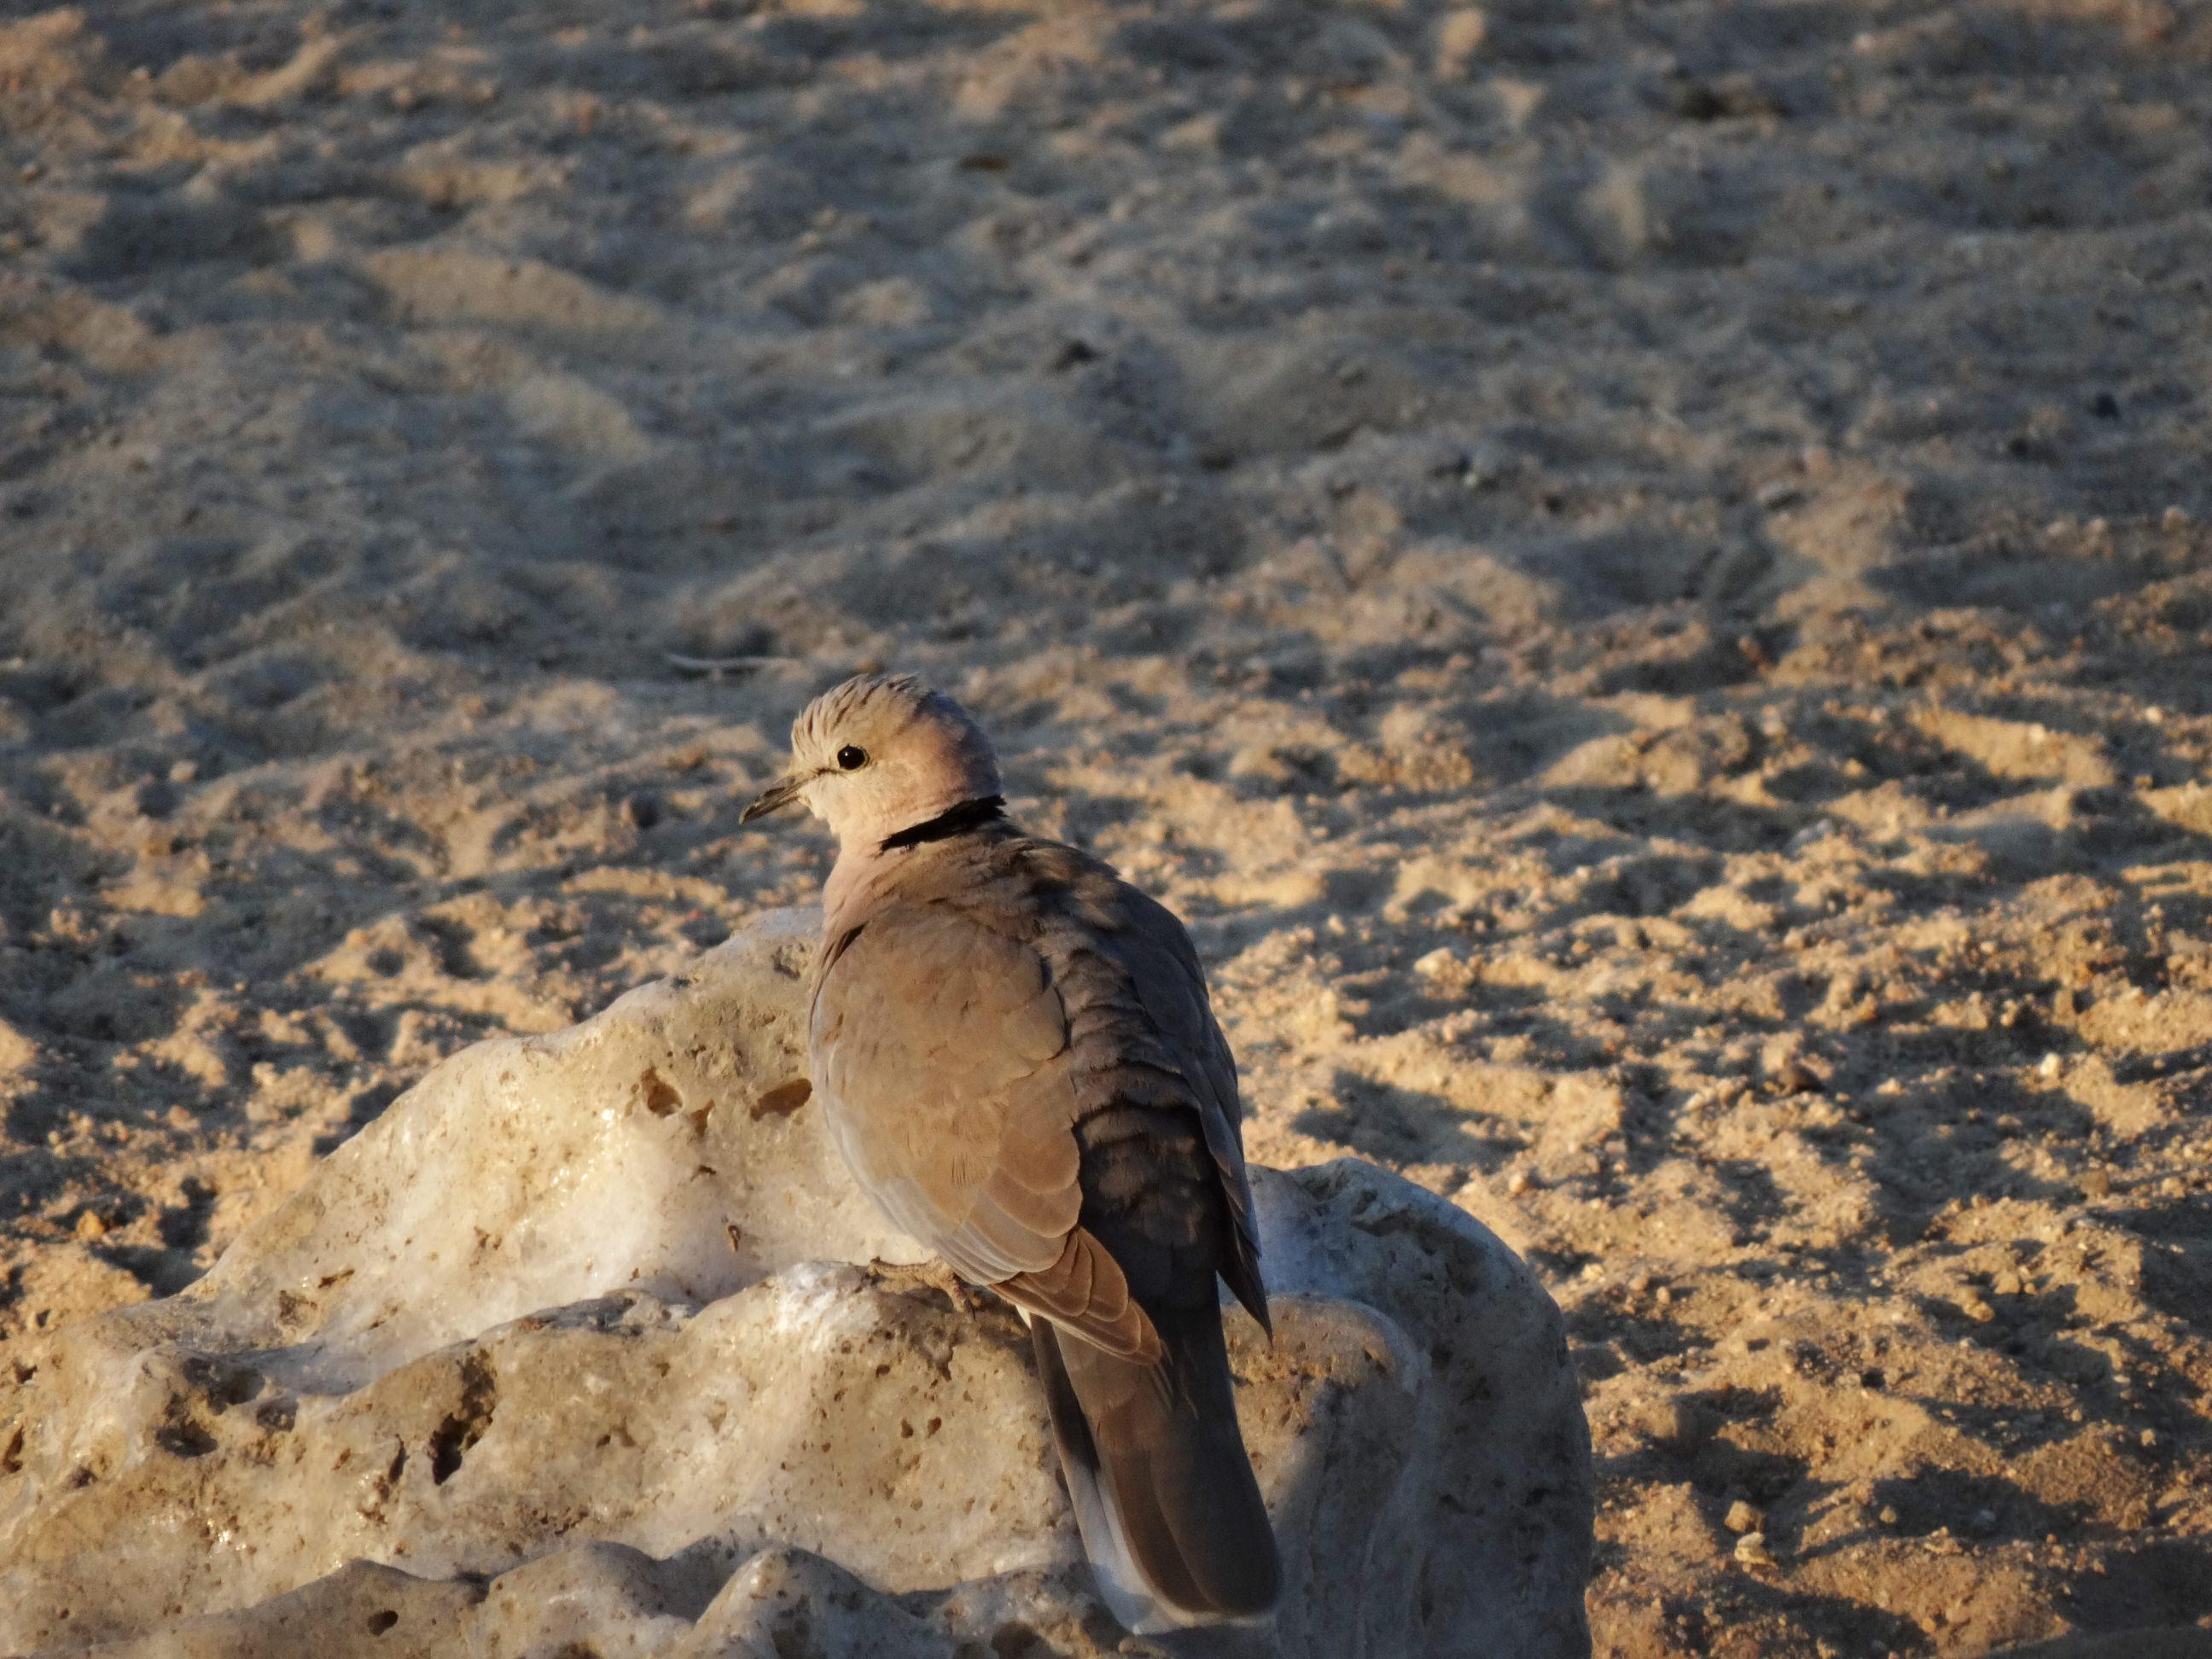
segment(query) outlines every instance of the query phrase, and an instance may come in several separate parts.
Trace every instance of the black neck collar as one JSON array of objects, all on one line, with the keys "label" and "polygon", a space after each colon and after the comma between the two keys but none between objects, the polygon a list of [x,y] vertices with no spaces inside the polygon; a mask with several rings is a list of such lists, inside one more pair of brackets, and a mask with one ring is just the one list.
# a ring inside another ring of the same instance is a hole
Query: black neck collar
[{"label": "black neck collar", "polygon": [[996,794],[964,801],[935,817],[886,837],[880,845],[883,851],[909,848],[959,835],[1006,817],[1003,797]]}]

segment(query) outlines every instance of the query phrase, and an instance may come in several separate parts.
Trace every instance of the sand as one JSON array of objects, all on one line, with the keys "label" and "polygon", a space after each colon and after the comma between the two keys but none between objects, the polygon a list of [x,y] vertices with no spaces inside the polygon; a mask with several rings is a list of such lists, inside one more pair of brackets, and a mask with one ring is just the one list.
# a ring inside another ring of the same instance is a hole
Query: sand
[{"label": "sand", "polygon": [[1189,920],[1246,1074],[1253,1155],[1291,1166],[1357,1152],[1453,1198],[1530,1256],[1569,1312],[1601,1461],[1600,1654],[1973,1655],[2013,1641],[2212,1619],[2212,14],[2183,0],[1432,4],[469,3],[118,3],[0,22],[0,1322],[19,1366],[59,1322],[179,1287],[435,1060],[487,1034],[557,1029],[817,885],[830,851],[817,829],[735,823],[807,697],[858,668],[917,669],[969,702],[1001,741],[1017,813],[1113,859]]}]

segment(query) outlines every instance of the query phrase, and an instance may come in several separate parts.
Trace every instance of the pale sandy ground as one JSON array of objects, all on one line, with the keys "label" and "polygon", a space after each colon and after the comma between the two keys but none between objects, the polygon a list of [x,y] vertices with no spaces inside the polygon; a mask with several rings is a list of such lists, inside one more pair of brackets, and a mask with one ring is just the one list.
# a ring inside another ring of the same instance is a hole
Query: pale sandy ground
[{"label": "pale sandy ground", "polygon": [[[1453,1196],[1530,1254],[1570,1313],[1601,1457],[1601,1654],[1968,1655],[2031,1637],[2212,1619],[2212,12],[2184,0],[1558,0],[1443,13],[1428,4],[734,3],[137,3],[0,25],[0,1221],[10,1334],[176,1287],[435,1059],[488,1032],[556,1028],[817,883],[819,832],[733,821],[808,696],[860,665],[915,667],[970,702],[1002,740],[1021,816],[1109,855],[1190,920],[1247,1073],[1255,1154],[1288,1164],[1358,1151]],[[780,659],[720,681],[679,672],[668,652]]]}]

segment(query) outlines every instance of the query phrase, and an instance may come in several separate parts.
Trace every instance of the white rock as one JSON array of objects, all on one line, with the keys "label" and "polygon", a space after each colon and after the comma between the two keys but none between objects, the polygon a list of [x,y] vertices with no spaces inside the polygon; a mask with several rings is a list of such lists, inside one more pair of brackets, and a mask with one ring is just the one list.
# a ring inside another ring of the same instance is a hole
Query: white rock
[{"label": "white rock", "polygon": [[[1090,1591],[1021,1326],[995,1299],[963,1310],[927,1278],[847,1178],[803,1090],[804,975],[816,919],[789,911],[763,917],[679,979],[643,988],[568,1032],[483,1043],[450,1060],[343,1148],[185,1295],[107,1315],[46,1338],[0,1407],[0,1649],[24,1653],[96,1642],[137,1656],[556,1655],[769,1656],[799,1639],[838,1659],[931,1654],[1018,1637],[1036,1655],[1112,1652],[1122,1638]],[[1283,1545],[1288,1590],[1271,1631],[1229,1634],[1224,1650],[1297,1654],[1583,1656],[1593,1504],[1589,1442],[1559,1311],[1518,1258],[1466,1214],[1383,1171],[1353,1161],[1255,1177],[1277,1340],[1237,1313],[1230,1326],[1243,1426]]]}]

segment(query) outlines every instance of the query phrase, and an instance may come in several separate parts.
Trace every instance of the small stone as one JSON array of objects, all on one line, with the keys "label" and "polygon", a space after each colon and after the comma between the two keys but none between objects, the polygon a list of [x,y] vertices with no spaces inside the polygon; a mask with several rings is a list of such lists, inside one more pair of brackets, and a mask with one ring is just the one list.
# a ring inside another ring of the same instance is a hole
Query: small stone
[{"label": "small stone", "polygon": [[2009,1270],[2004,1270],[1996,1274],[1993,1280],[1991,1288],[1996,1293],[2004,1296],[2019,1296],[2023,1291],[2023,1283],[2018,1273]]},{"label": "small stone", "polygon": [[198,779],[199,769],[196,763],[188,759],[177,761],[168,770],[167,775],[171,782],[180,785],[191,783]]},{"label": "small stone", "polygon": [[1883,1525],[1895,1525],[1899,1520],[1899,1515],[1893,1506],[1885,1505],[1878,1511],[1878,1518]]},{"label": "small stone", "polygon": [[1516,1170],[1509,1177],[1506,1183],[1506,1190],[1510,1195],[1517,1197],[1526,1194],[1535,1184],[1534,1178],[1527,1170]]},{"label": "small stone", "polygon": [[1439,980],[1449,978],[1460,965],[1459,959],[1449,948],[1438,947],[1419,957],[1413,965],[1414,972],[1426,979]]},{"label": "small stone", "polygon": [[2057,1079],[2062,1068],[2062,1060],[2057,1053],[2047,1053],[2037,1066],[2038,1075],[2045,1079]]},{"label": "small stone", "polygon": [[1255,778],[1272,782],[1285,782],[1293,776],[1292,769],[1267,744],[1255,744],[1241,747],[1232,755],[1227,769],[1230,776]]},{"label": "small stone", "polygon": [[1764,1518],[1761,1513],[1744,1500],[1739,1499],[1732,1503],[1723,1522],[1729,1531],[1740,1534],[1757,1534],[1762,1526]]},{"label": "small stone", "polygon": [[2146,1428],[2140,1432],[2139,1442],[2141,1447],[2146,1449],[2154,1449],[2158,1443],[2158,1436],[2154,1429]]},{"label": "small stone", "polygon": [[1705,1438],[1709,1425],[1697,1408],[1678,1400],[1661,1400],[1651,1402],[1640,1414],[1637,1425],[1651,1441],[1680,1456],[1693,1456]]},{"label": "small stone", "polygon": [[1970,1291],[1960,1297],[1958,1305],[1960,1311],[1972,1320],[1978,1323],[1987,1323],[1995,1318],[1995,1310],[1979,1295]]},{"label": "small stone", "polygon": [[1744,1534],[1737,1540],[1733,1556],[1738,1563],[1750,1566],[1769,1566],[1775,1564],[1764,1533],[1754,1531]]},{"label": "small stone", "polygon": [[97,1242],[105,1237],[108,1230],[106,1224],[97,1213],[88,1209],[79,1218],[75,1226],[75,1235],[81,1241],[87,1243]]},{"label": "small stone", "polygon": [[2103,1169],[2094,1169],[2087,1172],[2081,1179],[2081,1184],[2084,1195],[2099,1198],[2107,1196],[2112,1191],[2112,1179],[2109,1171]]},{"label": "small stone", "polygon": [[1479,52],[1487,33],[1487,19],[1480,9],[1468,8],[1447,13],[1439,22],[1437,32],[1436,72],[1443,78],[1464,79]]}]

